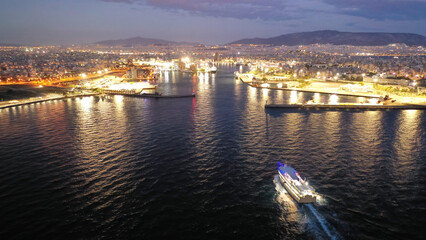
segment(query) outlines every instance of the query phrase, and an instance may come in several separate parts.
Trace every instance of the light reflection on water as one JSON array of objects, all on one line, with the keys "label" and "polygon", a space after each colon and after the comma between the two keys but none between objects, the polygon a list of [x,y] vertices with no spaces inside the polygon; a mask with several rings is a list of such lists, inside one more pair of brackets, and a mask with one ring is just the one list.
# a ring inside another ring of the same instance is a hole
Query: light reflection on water
[{"label": "light reflection on water", "polygon": [[[424,186],[426,119],[423,111],[334,111],[302,110],[264,110],[264,102],[304,102],[310,99],[329,101],[330,95],[302,93],[252,88],[233,79],[231,67],[215,75],[203,75],[203,81],[196,75],[176,72],[163,73],[158,81],[159,91],[165,94],[185,94],[195,91],[198,97],[187,99],[143,99],[118,96],[81,98],[0,110],[0,194],[0,214],[9,222],[2,225],[2,231],[20,233],[21,238],[28,238],[35,235],[46,238],[60,237],[87,238],[98,236],[132,237],[150,239],[164,237],[239,239],[253,237],[267,239],[315,239],[315,233],[306,228],[306,213],[291,198],[277,190],[273,182],[276,171],[276,161],[286,162],[299,171],[323,195],[324,201],[314,207],[347,239],[360,239],[416,237],[423,235]],[[341,101],[356,102],[364,99],[339,97]],[[18,231],[24,227],[29,231]]]},{"label": "light reflection on water", "polygon": [[290,104],[294,104],[299,103],[298,94],[298,92],[296,91],[291,91],[290,100]]},{"label": "light reflection on water", "polygon": [[90,112],[91,106],[92,108],[93,97],[84,97],[79,99],[79,103],[81,104],[81,108],[86,112]]},{"label": "light reflection on water", "polygon": [[263,88],[262,91],[262,102],[264,103],[268,100],[269,96],[270,95],[268,95],[271,90],[266,88]]},{"label": "light reflection on water", "polygon": [[394,140],[394,149],[399,161],[394,161],[394,168],[395,174],[399,176],[399,181],[408,181],[409,179],[412,181],[410,174],[411,173],[415,172],[418,166],[418,162],[421,158],[419,150],[422,146],[421,145],[424,140],[424,128],[420,127],[421,125],[421,115],[422,111],[418,110],[407,110],[400,113],[398,117],[398,127],[396,132],[396,136]]},{"label": "light reflection on water", "polygon": [[[77,137],[73,145],[75,149],[76,157],[73,161],[74,163],[74,170],[70,172],[76,182],[73,189],[76,199],[80,202],[78,207],[84,211],[95,209],[99,211],[110,208],[116,201],[117,195],[124,197],[134,187],[130,181],[132,175],[129,170],[138,168],[131,162],[132,157],[128,154],[135,148],[133,142],[129,137],[129,132],[127,118],[127,113],[124,109],[124,96],[112,96],[112,104],[98,97],[92,97],[84,98],[76,102],[77,106],[82,111],[76,111],[77,115],[76,119],[79,121],[74,130]],[[113,221],[118,218],[112,215],[106,218],[106,221]],[[127,190],[123,191],[121,187],[126,185]],[[117,159],[128,159],[128,161],[117,161]]]},{"label": "light reflection on water", "polygon": [[217,74],[213,73],[211,75],[211,84],[214,86],[216,82],[216,75]]},{"label": "light reflection on water", "polygon": [[169,83],[170,79],[169,81],[169,71],[164,71],[163,75],[164,73],[164,81],[167,83]]}]

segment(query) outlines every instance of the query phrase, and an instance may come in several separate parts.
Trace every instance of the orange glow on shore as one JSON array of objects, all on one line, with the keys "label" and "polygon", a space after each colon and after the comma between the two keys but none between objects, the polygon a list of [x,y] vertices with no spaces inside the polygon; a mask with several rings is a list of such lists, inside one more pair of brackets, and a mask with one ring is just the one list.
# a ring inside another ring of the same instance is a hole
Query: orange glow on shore
[{"label": "orange glow on shore", "polygon": [[105,72],[105,73],[101,71],[100,73],[92,74],[85,74],[85,76],[79,76],[63,78],[54,78],[44,79],[36,78],[32,80],[23,81],[18,79],[13,79],[5,81],[0,81],[0,85],[14,85],[18,84],[29,85],[53,85],[59,83],[75,81],[100,77],[108,74],[119,73],[124,73],[128,70],[126,69],[121,69],[117,70],[110,70]]}]

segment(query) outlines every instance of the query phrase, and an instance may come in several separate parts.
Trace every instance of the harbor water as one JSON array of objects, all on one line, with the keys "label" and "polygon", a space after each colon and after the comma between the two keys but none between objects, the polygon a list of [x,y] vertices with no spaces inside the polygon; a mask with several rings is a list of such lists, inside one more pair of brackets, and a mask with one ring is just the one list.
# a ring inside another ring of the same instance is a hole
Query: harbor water
[{"label": "harbor water", "polygon": [[[233,78],[234,65],[219,66],[217,74],[194,75],[176,72],[161,72],[158,88],[163,94],[196,94],[196,98],[164,99],[148,99],[117,96],[95,96],[53,101],[10,108],[0,110],[0,239],[252,239],[424,239],[426,219],[426,113],[421,110],[392,110],[382,111],[338,110],[264,109],[265,102],[284,103],[299,102],[314,98],[319,101],[364,102],[362,98],[280,91],[252,88]],[[316,203],[311,205],[296,204],[277,180],[276,161],[290,164],[322,195]]]}]

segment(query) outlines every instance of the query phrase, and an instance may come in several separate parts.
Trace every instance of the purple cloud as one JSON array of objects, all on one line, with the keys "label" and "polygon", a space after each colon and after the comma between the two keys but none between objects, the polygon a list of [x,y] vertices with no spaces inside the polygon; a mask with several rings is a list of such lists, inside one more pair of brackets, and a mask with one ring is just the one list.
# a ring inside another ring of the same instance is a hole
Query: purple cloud
[{"label": "purple cloud", "polygon": [[[170,0],[147,0],[146,4],[153,6],[166,9],[181,10],[187,11],[194,14],[218,17],[245,18],[253,19],[257,18],[266,19],[280,19],[285,17],[282,12],[286,7],[281,0],[266,0],[262,2],[251,0],[212,0]],[[292,18],[289,14],[286,18]]]},{"label": "purple cloud", "polygon": [[426,0],[323,0],[327,3],[331,5],[336,7],[340,13],[347,15],[364,17],[365,18],[381,20],[387,19],[394,20],[415,20],[426,19]]},{"label": "purple cloud", "polygon": [[202,16],[225,17],[241,19],[285,20],[306,18],[310,15],[315,14],[339,14],[381,20],[387,19],[396,20],[417,20],[426,18],[426,0],[300,0],[296,1],[286,0],[100,0],[107,2],[147,5],[162,9],[173,11],[183,11]]},{"label": "purple cloud", "polygon": [[101,1],[106,2],[121,3],[128,3],[130,4],[136,2],[132,0],[103,0]]},{"label": "purple cloud", "polygon": [[309,2],[316,2],[316,0],[299,0],[296,5],[293,1],[271,0],[265,0],[261,1],[257,0],[100,0],[106,2],[136,4],[145,5],[172,11],[183,11],[202,16],[225,17],[240,19],[252,19],[275,20],[282,20],[302,18],[301,11],[309,9],[301,6]]}]

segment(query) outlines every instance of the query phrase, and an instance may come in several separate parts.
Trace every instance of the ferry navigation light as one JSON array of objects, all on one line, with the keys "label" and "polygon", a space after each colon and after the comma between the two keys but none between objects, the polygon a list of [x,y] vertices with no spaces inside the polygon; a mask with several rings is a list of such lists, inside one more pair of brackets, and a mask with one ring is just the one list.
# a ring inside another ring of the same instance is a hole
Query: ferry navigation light
[{"label": "ferry navigation light", "polygon": [[189,63],[190,61],[189,57],[184,57],[186,58],[182,58],[182,61],[185,63]]}]

